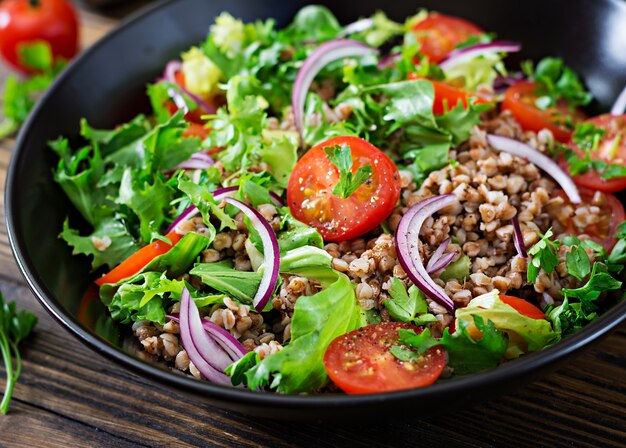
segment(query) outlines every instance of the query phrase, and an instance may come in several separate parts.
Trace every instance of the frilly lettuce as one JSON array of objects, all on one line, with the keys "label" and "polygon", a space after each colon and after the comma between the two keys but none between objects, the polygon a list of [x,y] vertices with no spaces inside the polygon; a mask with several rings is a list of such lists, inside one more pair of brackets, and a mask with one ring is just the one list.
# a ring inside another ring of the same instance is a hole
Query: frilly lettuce
[{"label": "frilly lettuce", "polygon": [[[522,315],[512,307],[500,300],[497,289],[471,300],[466,308],[456,309],[457,329],[460,322],[467,325],[469,330],[474,324],[474,319],[477,315],[486,321],[490,320],[498,330],[510,333],[509,344],[506,354],[506,358],[515,358],[526,352],[538,351],[549,345],[559,341],[559,334],[555,332],[549,322],[544,319],[535,319]],[[514,337],[515,334],[520,338]]]},{"label": "frilly lettuce", "polygon": [[244,23],[240,20],[235,18],[227,12],[223,12],[215,19],[215,23],[210,28],[210,35],[217,46],[225,53],[231,56],[241,51],[245,43],[246,38],[245,27]]}]

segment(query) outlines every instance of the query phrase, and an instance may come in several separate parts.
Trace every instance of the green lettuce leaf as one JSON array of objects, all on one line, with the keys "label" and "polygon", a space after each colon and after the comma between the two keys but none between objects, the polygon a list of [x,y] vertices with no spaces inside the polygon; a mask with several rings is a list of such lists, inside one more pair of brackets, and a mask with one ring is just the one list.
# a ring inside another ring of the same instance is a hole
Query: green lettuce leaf
[{"label": "green lettuce leaf", "polygon": [[324,353],[330,342],[339,336],[362,326],[365,322],[363,313],[357,303],[351,283],[348,277],[331,269],[325,268],[302,269],[299,275],[318,280],[325,289],[312,296],[300,297],[296,303],[291,324],[292,336],[290,343],[279,352],[267,357],[244,373],[249,388],[254,390],[260,387],[269,386],[282,393],[297,393],[310,391],[323,386],[328,378],[323,362]]},{"label": "green lettuce leaf", "polygon": [[69,227],[69,222],[66,218],[63,225],[63,229],[59,237],[66,241],[73,249],[73,255],[82,254],[93,257],[92,262],[92,271],[104,265],[111,269],[137,251],[138,247],[136,243],[121,220],[112,217],[112,219],[102,220],[95,229],[92,234],[85,236],[80,236],[78,231]]},{"label": "green lettuce leaf", "polygon": [[261,282],[261,276],[255,272],[239,271],[233,268],[229,262],[216,262],[214,263],[204,263],[196,264],[190,272],[191,275],[198,276],[204,284],[235,299],[240,302],[246,304],[251,304]]},{"label": "green lettuce leaf", "polygon": [[466,308],[457,309],[456,314],[457,324],[464,323],[469,326],[473,325],[475,317],[480,317],[484,320],[490,320],[498,330],[513,332],[524,340],[526,344],[520,345],[513,337],[509,342],[509,346],[507,350],[507,357],[516,357],[526,352],[538,351],[558,341],[560,337],[552,328],[549,322],[544,319],[534,319],[520,314],[517,310],[501,301],[497,289],[482,295],[471,300]]},{"label": "green lettuce leaf", "polygon": [[177,277],[187,272],[189,268],[203,251],[210,245],[211,240],[205,236],[197,233],[187,233],[170,249],[165,253],[155,258],[144,267],[141,272],[155,271],[158,272],[165,272],[171,277]]}]

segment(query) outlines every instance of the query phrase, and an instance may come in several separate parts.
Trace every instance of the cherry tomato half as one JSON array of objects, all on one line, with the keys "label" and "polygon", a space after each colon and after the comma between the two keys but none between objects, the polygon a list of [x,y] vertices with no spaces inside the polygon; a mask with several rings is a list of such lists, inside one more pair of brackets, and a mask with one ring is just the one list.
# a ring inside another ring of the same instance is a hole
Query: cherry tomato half
[{"label": "cherry tomato half", "polygon": [[0,3],[0,54],[10,65],[19,70],[28,73],[33,70],[21,64],[17,48],[22,44],[38,41],[45,41],[49,43],[54,57],[69,60],[78,52],[78,26],[77,15],[70,1],[63,0],[5,0]]},{"label": "cherry tomato half", "polygon": [[[609,252],[617,242],[615,235],[617,232],[617,226],[626,220],[626,212],[620,200],[612,194],[606,193],[603,194],[604,199],[599,201],[594,201],[595,192],[584,188],[580,188],[579,192],[583,201],[579,206],[586,205],[598,206],[600,210],[599,216],[601,221],[582,227],[576,224],[576,220],[569,216],[560,217],[559,221],[568,233],[575,235],[587,235],[591,239],[604,247]],[[567,196],[561,189],[554,194],[564,199],[566,205],[571,205]]]},{"label": "cherry tomato half", "polygon": [[[626,166],[626,115],[615,116],[610,114],[605,114],[586,120],[592,123],[597,127],[604,129],[606,132],[603,138],[600,142],[596,151],[591,152],[591,158],[597,160],[601,160],[610,164],[614,164]],[[626,188],[626,176],[607,179],[602,178],[600,174],[593,168],[584,173],[573,177],[574,182],[579,186],[610,193],[620,191]],[[580,156],[583,157],[584,153],[577,145],[570,141],[568,145]],[[560,159],[560,164],[567,172],[567,163],[564,159]]]},{"label": "cherry tomato half", "polygon": [[380,393],[422,387],[434,383],[440,375],[445,366],[444,350],[440,347],[432,347],[417,361],[401,361],[388,351],[392,346],[397,345],[399,329],[411,329],[420,334],[422,329],[408,324],[395,322],[383,322],[363,327],[343,335],[332,341],[325,353],[324,364],[330,378],[340,389],[349,394]]},{"label": "cherry tomato half", "polygon": [[437,13],[430,13],[427,18],[417,23],[412,30],[421,46],[419,51],[428,57],[430,61],[436,63],[442,60],[458,45],[468,40],[470,37],[484,34],[483,30],[470,22],[460,18]]},{"label": "cherry tomato half", "polygon": [[[462,102],[463,106],[467,109],[469,102],[473,101],[478,104],[488,104],[489,101],[476,94],[467,91],[444,82],[430,80],[434,89],[433,113],[436,115],[442,115],[446,110],[450,110],[457,106],[459,102]],[[408,79],[421,79],[416,74],[412,73],[408,75]]]},{"label": "cherry tomato half", "polygon": [[527,301],[523,299],[508,295],[500,294],[499,297],[502,302],[510,306],[522,315],[535,319],[545,319],[545,314],[539,308]]},{"label": "cherry tomato half", "polygon": [[[357,137],[345,136],[330,139],[310,149],[297,163],[290,177],[287,190],[287,199],[290,210],[295,218],[318,229],[326,241],[342,241],[357,237],[377,227],[391,214],[399,199],[401,187],[400,178],[397,167],[388,156],[365,140]],[[339,170],[329,159],[324,148],[346,145],[350,148],[353,161],[352,172],[356,173],[359,167],[371,166],[373,175],[355,191],[352,195],[345,199],[332,193],[340,178]]]},{"label": "cherry tomato half", "polygon": [[585,116],[582,111],[576,110],[572,113],[565,102],[561,102],[555,107],[542,110],[535,105],[535,101],[538,97],[536,93],[538,86],[536,83],[527,81],[518,81],[507,89],[502,104],[502,109],[510,111],[524,130],[537,132],[545,128],[549,129],[557,141],[565,143],[570,140],[571,132],[564,124],[569,119],[574,123],[584,120]]}]

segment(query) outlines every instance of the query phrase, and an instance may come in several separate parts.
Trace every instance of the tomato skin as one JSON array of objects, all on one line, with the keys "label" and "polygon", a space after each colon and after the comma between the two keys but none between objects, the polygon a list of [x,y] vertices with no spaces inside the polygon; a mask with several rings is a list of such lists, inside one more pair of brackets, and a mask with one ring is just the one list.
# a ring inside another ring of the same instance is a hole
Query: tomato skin
[{"label": "tomato skin", "polygon": [[[601,209],[601,216],[608,220],[603,225],[593,224],[583,229],[576,229],[572,218],[560,222],[569,234],[578,235],[586,234],[592,240],[603,246],[609,253],[617,242],[616,234],[618,225],[626,220],[626,212],[622,203],[617,197],[609,193],[604,193],[606,203]],[[579,188],[579,192],[584,203],[591,203],[595,195],[594,191],[583,188]],[[554,195],[563,198],[565,204],[570,204],[568,197],[563,190],[558,190]]]},{"label": "tomato skin", "polygon": [[470,37],[484,34],[483,30],[469,21],[457,17],[436,13],[430,13],[427,18],[417,23],[412,30],[421,46],[420,52],[428,57],[431,62],[437,63],[443,60],[458,45],[468,40]]},{"label": "tomato skin", "polygon": [[539,308],[527,301],[523,299],[508,295],[500,294],[499,297],[501,301],[510,306],[523,315],[535,319],[545,319],[545,314]]},{"label": "tomato skin", "polygon": [[562,143],[568,142],[572,133],[569,129],[554,122],[555,119],[562,119],[568,115],[574,123],[581,121],[586,117],[582,111],[577,110],[572,114],[566,104],[560,104],[556,107],[543,110],[536,107],[534,103],[537,97],[536,93],[538,86],[536,83],[527,81],[519,81],[507,88],[502,105],[502,110],[509,110],[521,126],[523,130],[537,132],[545,128],[549,129],[556,140]]},{"label": "tomato skin", "polygon": [[78,48],[78,22],[76,13],[71,3],[66,0],[40,0],[38,6],[33,7],[28,0],[5,0],[0,3],[0,53],[5,61],[14,68],[25,73],[32,73],[32,69],[22,65],[19,60],[18,48],[20,44],[29,43],[36,41],[45,41],[49,43],[54,57],[69,60],[76,55]]},{"label": "tomato skin", "polygon": [[[291,212],[295,218],[318,229],[324,239],[328,241],[342,241],[354,238],[374,229],[391,214],[397,203],[400,196],[401,184],[397,167],[388,156],[365,140],[350,136],[334,137],[310,149],[297,163],[290,177],[287,190],[287,199]],[[372,176],[349,197],[345,199],[331,193],[339,180],[339,170],[329,160],[323,148],[345,145],[350,147],[353,160],[352,173],[356,172],[359,167],[368,165],[372,166]]]},{"label": "tomato skin", "polygon": [[[462,103],[464,108],[467,109],[469,104],[472,100],[477,104],[489,104],[490,102],[478,95],[456,87],[444,82],[429,80],[433,84],[434,92],[433,113],[436,115],[440,115],[446,112],[446,106],[448,111],[457,106],[460,101]],[[409,80],[421,79],[416,74],[412,73],[407,76]]]},{"label": "tomato skin", "polygon": [[[610,164],[626,165],[626,114],[617,116],[609,114],[599,115],[586,121],[592,123],[597,127],[605,129],[606,133],[598,146],[598,151],[591,151],[591,158],[598,160],[602,160]],[[585,188],[611,193],[620,191],[626,188],[626,176],[607,179],[603,179],[596,170],[591,169],[584,173],[573,177],[573,181],[578,185]],[[574,143],[570,140],[567,145],[581,157],[584,157],[584,152]],[[568,172],[568,165],[562,156],[559,160],[559,164]],[[614,155],[612,154],[614,141],[619,137],[620,139]]]},{"label": "tomato skin", "polygon": [[171,241],[171,245],[161,240],[157,240],[146,246],[140,249],[121,263],[108,273],[97,279],[95,282],[98,286],[109,283],[116,283],[125,278],[131,277],[137,273],[145,266],[156,257],[165,253],[175,245],[183,236],[174,231],[168,233],[165,237]]},{"label": "tomato skin", "polygon": [[331,380],[347,394],[381,393],[422,387],[434,383],[445,367],[445,356],[442,347],[433,347],[426,351],[419,363],[403,362],[394,357],[389,351],[390,346],[397,345],[398,329],[411,329],[419,334],[423,329],[408,324],[395,322],[382,322],[361,328],[340,336],[331,342],[324,355],[324,365]]}]

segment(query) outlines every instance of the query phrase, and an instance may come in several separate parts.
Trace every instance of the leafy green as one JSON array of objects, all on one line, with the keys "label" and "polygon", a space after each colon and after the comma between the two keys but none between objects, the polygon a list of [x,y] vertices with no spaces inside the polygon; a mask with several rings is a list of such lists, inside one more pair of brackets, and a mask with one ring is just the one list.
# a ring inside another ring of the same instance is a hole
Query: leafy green
[{"label": "leafy green", "polygon": [[324,244],[323,239],[315,227],[307,225],[295,219],[291,214],[289,208],[285,207],[279,210],[282,220],[281,230],[278,235],[278,243],[281,254],[302,246],[311,246],[323,248]]},{"label": "leafy green", "polygon": [[556,332],[560,333],[562,337],[569,335],[579,330],[585,325],[598,317],[595,311],[587,309],[588,306],[581,302],[570,303],[569,299],[565,297],[561,305],[551,308],[546,311],[547,318],[551,321],[553,327]]},{"label": "leafy green", "polygon": [[436,317],[428,313],[428,307],[423,293],[414,285],[409,288],[408,295],[403,283],[398,278],[394,277],[389,292],[392,298],[384,300],[383,303],[392,318],[397,321],[409,323],[413,323],[418,326],[437,321]]},{"label": "leafy green", "polygon": [[[399,342],[418,351],[421,355],[431,347],[440,346],[448,352],[448,365],[454,369],[455,374],[463,375],[470,374],[496,367],[500,362],[505,353],[508,343],[508,338],[506,334],[498,330],[492,321],[485,322],[481,316],[473,316],[473,324],[483,336],[476,342],[468,331],[469,323],[460,320],[455,334],[450,334],[448,327],[444,330],[443,337],[439,340],[433,338],[427,328],[418,335],[413,330],[399,329]],[[400,354],[396,348],[394,355]]]},{"label": "leafy green", "polygon": [[476,317],[482,317],[485,321],[490,320],[497,329],[503,331],[512,331],[521,337],[525,342],[525,347],[511,340],[507,349],[506,356],[510,358],[518,357],[522,353],[540,350],[558,340],[559,335],[553,331],[549,322],[543,319],[535,319],[521,314],[511,306],[505,303],[499,298],[497,289],[482,295],[471,300],[465,308],[457,309],[456,313],[457,323],[464,321],[468,325],[473,324]]},{"label": "leafy green", "polygon": [[325,289],[312,296],[300,297],[296,303],[291,324],[292,337],[290,343],[279,352],[265,358],[244,373],[236,369],[239,380],[244,378],[249,389],[254,390],[260,387],[268,386],[282,393],[295,393],[309,391],[323,386],[328,378],[323,362],[323,355],[330,342],[340,335],[364,325],[364,319],[356,300],[352,286],[348,277],[329,268],[302,269],[298,274],[319,281]]},{"label": "leafy green", "polygon": [[80,236],[77,230],[71,229],[67,218],[64,222],[62,231],[59,236],[69,244],[73,249],[73,255],[82,254],[93,257],[92,262],[92,271],[101,266],[106,265],[111,269],[137,251],[138,247],[135,241],[129,233],[122,220],[115,218],[100,221],[100,222],[91,234],[87,236]]},{"label": "leafy green", "polygon": [[287,186],[289,178],[298,159],[297,150],[299,143],[299,138],[297,133],[286,131],[272,131],[264,130],[262,133],[264,144],[258,149],[257,153],[261,161],[267,164],[270,172],[275,180],[278,188],[285,189]]},{"label": "leafy green", "polygon": [[18,48],[18,54],[21,64],[36,70],[36,74],[28,78],[22,79],[12,74],[6,78],[3,96],[3,109],[4,119],[0,124],[0,139],[7,137],[16,131],[27,118],[37,99],[50,85],[58,74],[65,67],[66,62],[60,59],[55,62],[52,56],[52,51],[49,44],[44,41],[39,40],[21,44]]},{"label": "leafy green", "polygon": [[345,199],[349,197],[364,183],[372,176],[372,167],[369,165],[359,167],[355,173],[352,172],[353,162],[351,152],[351,148],[347,145],[336,145],[332,147],[326,147],[325,151],[329,160],[339,171],[340,175],[340,179],[333,189],[333,194],[338,195]]},{"label": "leafy green", "polygon": [[471,265],[471,260],[467,255],[463,254],[459,259],[450,263],[446,268],[439,276],[440,280],[447,281],[453,279],[462,280],[469,277]]},{"label": "leafy green", "polygon": [[543,269],[546,274],[552,273],[558,264],[558,259],[557,254],[560,243],[558,240],[553,241],[550,239],[553,235],[552,229],[549,229],[533,247],[528,252],[532,258],[528,264],[527,273],[528,282],[534,283],[540,270]]},{"label": "leafy green", "polygon": [[527,76],[538,82],[540,86],[537,92],[538,97],[535,102],[536,106],[542,110],[551,107],[555,107],[558,101],[562,99],[566,101],[571,108],[587,105],[592,99],[592,95],[587,91],[579,78],[573,70],[565,65],[562,59],[558,58],[546,57],[539,62],[534,69],[532,63],[528,61],[522,65]]},{"label": "leafy green", "polygon": [[622,284],[622,282],[614,278],[609,274],[605,265],[601,263],[595,262],[588,280],[586,284],[579,288],[575,289],[562,288],[562,294],[566,297],[579,299],[582,303],[594,301],[604,292],[619,290]]},{"label": "leafy green", "polygon": [[213,263],[204,263],[196,264],[190,272],[191,275],[198,276],[204,284],[237,300],[245,304],[251,304],[261,282],[261,276],[255,272],[239,271],[231,267],[229,262],[217,262]]},{"label": "leafy green", "polygon": [[390,19],[382,11],[378,11],[370,17],[372,24],[367,30],[352,34],[352,38],[362,40],[370,46],[373,47],[379,47],[394,37],[402,35],[405,30],[405,26]]},{"label": "leafy green", "polygon": [[2,356],[6,374],[6,381],[4,394],[0,406],[0,411],[3,415],[7,414],[15,385],[21,373],[22,362],[19,350],[19,344],[23,340],[30,334],[37,323],[37,317],[32,313],[22,310],[18,311],[15,302],[6,303],[3,296],[2,292],[0,292],[0,351]]},{"label": "leafy green", "polygon": [[[86,119],[81,119],[81,128],[80,132],[81,136],[87,140],[95,147],[97,147],[103,157],[105,157],[123,148],[140,139],[150,132],[152,127],[148,118],[141,113],[130,121],[111,130],[94,129],[88,123]],[[168,120],[171,115],[168,114]]]},{"label": "leafy green", "polygon": [[583,280],[591,271],[591,265],[586,250],[581,246],[574,246],[571,251],[566,254],[566,264],[567,272],[579,280]]},{"label": "leafy green", "polygon": [[[332,261],[332,257],[324,250],[320,248],[311,246],[304,246],[290,250],[280,257],[280,273],[297,273],[306,268],[317,268],[321,267],[330,268]],[[262,270],[259,271],[261,274]]]},{"label": "leafy green", "polygon": [[324,6],[318,5],[309,5],[300,9],[294,18],[292,23],[287,27],[283,33],[285,38],[295,42],[322,42],[336,38],[342,28],[338,21],[330,10]]},{"label": "leafy green", "polygon": [[171,277],[177,277],[187,272],[188,268],[193,264],[203,250],[204,250],[212,243],[209,237],[196,233],[191,232],[186,234],[171,248],[165,253],[156,257],[147,264],[140,272],[152,271],[159,272],[165,272]]}]

